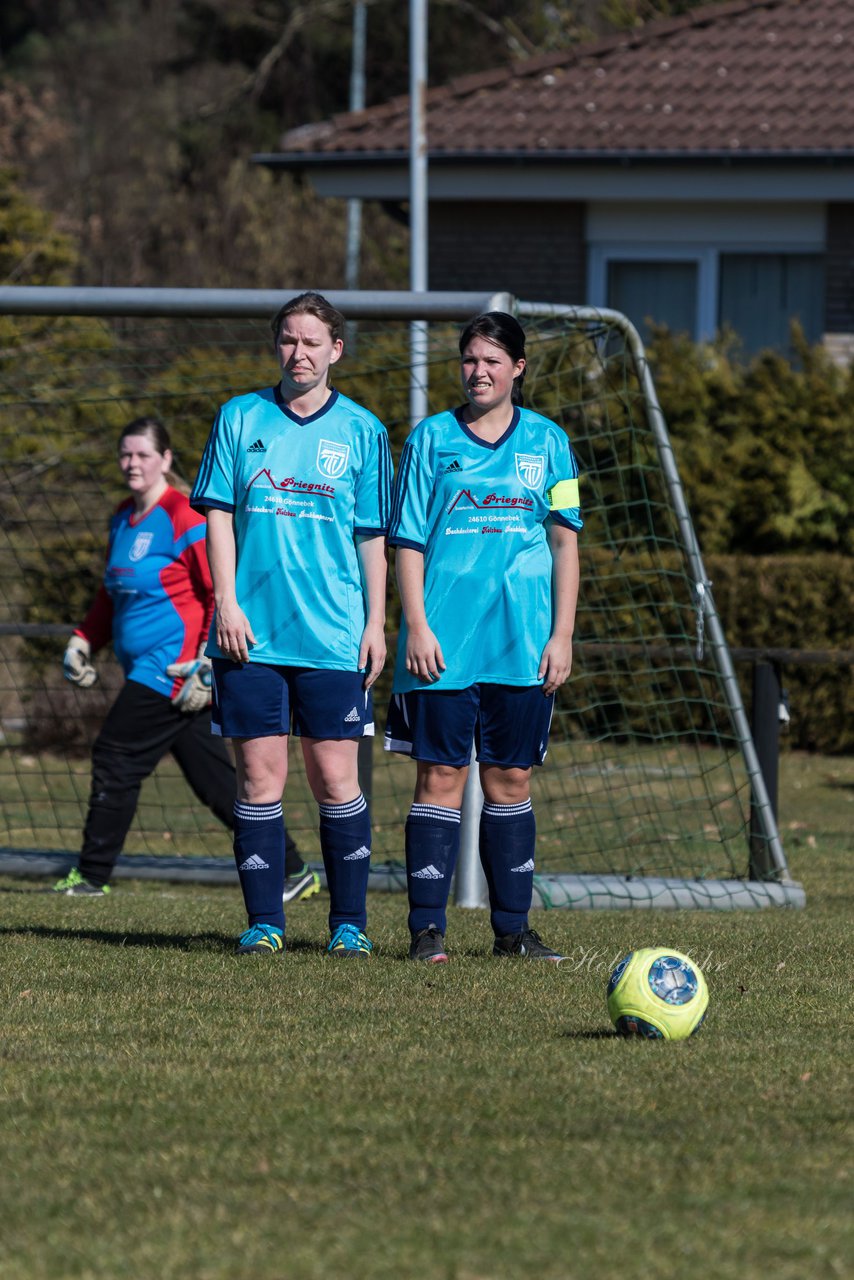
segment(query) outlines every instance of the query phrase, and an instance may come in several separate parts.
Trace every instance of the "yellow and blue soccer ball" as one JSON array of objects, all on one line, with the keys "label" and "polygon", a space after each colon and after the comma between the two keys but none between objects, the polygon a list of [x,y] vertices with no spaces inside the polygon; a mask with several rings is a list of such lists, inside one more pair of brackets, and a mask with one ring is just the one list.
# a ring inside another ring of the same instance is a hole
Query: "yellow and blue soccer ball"
[{"label": "yellow and blue soccer ball", "polygon": [[695,1034],[702,1024],[707,1010],[709,997],[706,981],[700,967],[687,956],[670,948],[655,947],[636,950],[625,956],[611,973],[607,989],[608,1012],[619,1035],[670,1040],[681,1040]]}]

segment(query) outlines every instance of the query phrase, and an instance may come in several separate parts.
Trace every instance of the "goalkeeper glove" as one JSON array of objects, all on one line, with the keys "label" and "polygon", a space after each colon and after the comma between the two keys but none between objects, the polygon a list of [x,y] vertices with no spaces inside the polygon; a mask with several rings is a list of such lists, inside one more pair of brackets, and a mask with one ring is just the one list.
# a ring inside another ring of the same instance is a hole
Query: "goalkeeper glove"
[{"label": "goalkeeper glove", "polygon": [[63,659],[63,674],[67,680],[83,689],[87,689],[96,683],[99,674],[89,660],[91,653],[91,646],[88,640],[76,635],[69,640]]},{"label": "goalkeeper glove", "polygon": [[209,706],[211,701],[211,662],[204,657],[190,661],[172,664],[166,668],[166,674],[174,678],[183,678],[183,684],[171,700],[173,705],[183,712],[197,712]]}]

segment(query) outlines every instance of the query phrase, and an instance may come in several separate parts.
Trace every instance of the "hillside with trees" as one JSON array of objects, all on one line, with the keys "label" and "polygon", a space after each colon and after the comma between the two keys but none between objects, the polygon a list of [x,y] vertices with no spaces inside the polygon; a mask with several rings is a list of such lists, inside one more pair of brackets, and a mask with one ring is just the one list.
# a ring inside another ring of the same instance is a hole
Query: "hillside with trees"
[{"label": "hillside with trees", "polygon": [[[344,277],[343,202],[319,200],[296,180],[251,164],[252,153],[274,149],[283,130],[329,117],[348,108],[352,36],[353,0],[27,0],[6,0],[0,10],[0,164],[13,169],[22,188],[73,242],[78,256],[74,282],[83,284],[248,287],[313,284],[340,288]],[[429,0],[429,78],[431,84],[631,27],[696,6],[695,0]],[[368,106],[408,91],[408,7],[405,0],[367,0],[366,98]],[[401,287],[407,279],[407,235],[371,206],[366,206],[361,277],[365,287]],[[24,283],[27,264],[21,263],[5,281]]]}]

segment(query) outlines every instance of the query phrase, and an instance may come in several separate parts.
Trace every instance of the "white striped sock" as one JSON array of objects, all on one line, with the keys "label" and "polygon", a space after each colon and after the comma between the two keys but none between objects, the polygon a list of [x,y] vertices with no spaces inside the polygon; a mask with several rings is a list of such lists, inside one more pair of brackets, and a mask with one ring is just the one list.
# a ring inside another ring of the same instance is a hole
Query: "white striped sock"
[{"label": "white striped sock", "polygon": [[426,820],[459,825],[461,810],[453,808],[421,803],[413,803],[410,810],[410,817]]},{"label": "white striped sock", "polygon": [[234,805],[234,816],[245,821],[255,821],[259,822],[274,820],[283,816],[283,811],[281,802],[269,804],[251,804],[247,802],[236,801]]}]

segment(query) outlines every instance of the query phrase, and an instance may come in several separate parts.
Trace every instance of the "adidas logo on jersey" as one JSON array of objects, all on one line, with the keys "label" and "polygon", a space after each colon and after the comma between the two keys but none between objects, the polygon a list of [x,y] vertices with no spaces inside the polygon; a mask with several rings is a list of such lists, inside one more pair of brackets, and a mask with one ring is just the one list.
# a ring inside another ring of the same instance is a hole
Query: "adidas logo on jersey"
[{"label": "adidas logo on jersey", "polygon": [[454,458],[444,469],[442,473],[443,475],[455,472],[461,472],[463,469],[458,459]]},{"label": "adidas logo on jersey", "polygon": [[344,856],[343,860],[348,861],[361,860],[370,857],[370,849],[363,845],[351,853]]},{"label": "adidas logo on jersey", "polygon": [[344,724],[360,723],[360,713],[355,705],[348,714],[344,718]]},{"label": "adidas logo on jersey", "polygon": [[257,453],[266,452],[266,447],[261,439],[259,438],[247,448],[247,453]]},{"label": "adidas logo on jersey", "polygon": [[257,855],[252,855],[238,868],[242,871],[246,870],[250,871],[255,870],[269,869],[269,865],[262,858]]},{"label": "adidas logo on jersey", "polygon": [[511,868],[511,872],[523,873],[535,871],[533,858],[529,858],[526,862],[518,866]]},{"label": "adidas logo on jersey", "polygon": [[443,878],[442,873],[431,864],[426,867],[418,871],[412,872],[412,878],[431,880],[439,880]]}]

